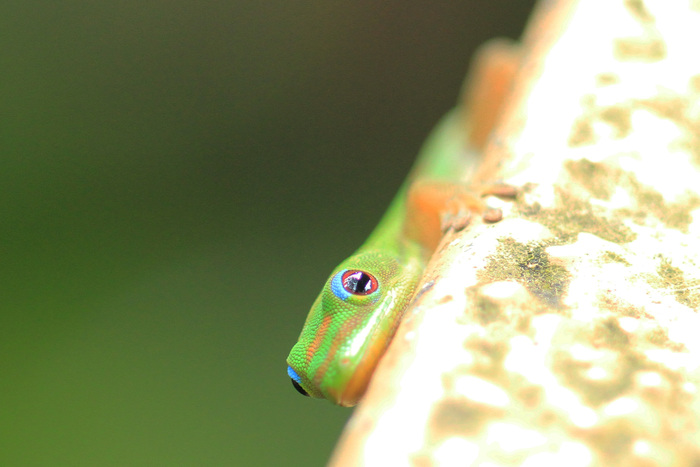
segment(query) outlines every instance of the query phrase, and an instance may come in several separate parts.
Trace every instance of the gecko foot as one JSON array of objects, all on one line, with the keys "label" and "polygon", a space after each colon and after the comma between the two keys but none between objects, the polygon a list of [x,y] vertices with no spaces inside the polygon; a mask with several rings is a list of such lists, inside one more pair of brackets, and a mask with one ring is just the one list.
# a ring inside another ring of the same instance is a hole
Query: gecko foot
[{"label": "gecko foot", "polygon": [[470,224],[472,216],[471,211],[461,209],[456,213],[447,212],[442,214],[441,219],[441,232],[444,234],[450,230],[457,232],[465,229]]}]

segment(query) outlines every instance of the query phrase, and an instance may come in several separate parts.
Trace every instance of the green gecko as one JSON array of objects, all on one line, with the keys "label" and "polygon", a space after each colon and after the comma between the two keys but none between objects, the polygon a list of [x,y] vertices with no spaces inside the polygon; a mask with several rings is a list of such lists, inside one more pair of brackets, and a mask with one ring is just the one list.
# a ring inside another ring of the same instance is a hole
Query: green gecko
[{"label": "green gecko", "polygon": [[[427,263],[442,237],[444,221],[468,210],[482,214],[485,220],[500,220],[499,211],[491,210],[465,186],[455,182],[456,176],[479,161],[480,152],[493,125],[517,65],[513,46],[497,42],[484,47],[476,63],[476,71],[468,82],[466,111],[458,108],[447,115],[438,125],[426,142],[414,167],[378,225],[363,245],[333,271],[311,309],[298,340],[287,358],[289,376],[295,388],[303,395],[326,399],[343,406],[354,406],[363,395],[375,367],[389,344],[410,301]],[[494,185],[479,189],[480,194],[513,195],[513,187]]]}]

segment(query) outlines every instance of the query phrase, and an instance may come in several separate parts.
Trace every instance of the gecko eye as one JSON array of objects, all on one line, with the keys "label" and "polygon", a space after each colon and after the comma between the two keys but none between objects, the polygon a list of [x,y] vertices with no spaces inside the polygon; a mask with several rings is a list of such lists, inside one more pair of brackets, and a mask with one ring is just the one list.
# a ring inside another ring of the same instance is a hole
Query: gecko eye
[{"label": "gecko eye", "polygon": [[355,295],[368,295],[376,291],[378,287],[378,282],[374,276],[363,271],[357,270],[347,270],[342,276],[341,281],[344,289],[348,292]]}]

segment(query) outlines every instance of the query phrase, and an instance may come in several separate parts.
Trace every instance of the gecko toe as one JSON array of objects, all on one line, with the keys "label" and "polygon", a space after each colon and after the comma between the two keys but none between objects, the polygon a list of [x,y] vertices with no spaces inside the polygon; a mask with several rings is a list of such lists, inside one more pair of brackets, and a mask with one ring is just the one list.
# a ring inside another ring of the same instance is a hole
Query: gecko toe
[{"label": "gecko toe", "polygon": [[464,230],[470,223],[472,215],[470,211],[465,210],[461,210],[457,213],[447,213],[442,215],[441,222],[441,229],[443,234],[451,230],[457,232]]},{"label": "gecko toe", "polygon": [[481,187],[480,192],[482,196],[487,196],[491,195],[496,197],[512,199],[516,198],[521,189],[517,186],[501,183],[494,183]]},{"label": "gecko toe", "polygon": [[484,222],[491,223],[499,222],[503,218],[503,214],[500,208],[488,208],[482,213],[482,218]]}]

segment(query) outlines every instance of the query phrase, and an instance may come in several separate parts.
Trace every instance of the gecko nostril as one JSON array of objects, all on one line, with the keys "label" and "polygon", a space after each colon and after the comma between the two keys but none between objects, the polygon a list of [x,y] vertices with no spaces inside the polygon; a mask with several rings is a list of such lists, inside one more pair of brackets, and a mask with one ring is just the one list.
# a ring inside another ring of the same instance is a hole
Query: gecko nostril
[{"label": "gecko nostril", "polygon": [[289,365],[287,371],[290,378],[295,389],[301,394],[305,396],[309,397],[309,395],[303,388],[300,383],[301,379],[294,369]]},{"label": "gecko nostril", "polygon": [[298,382],[293,379],[291,379],[291,381],[295,389],[301,394],[305,396],[309,397],[309,395],[301,386]]}]

